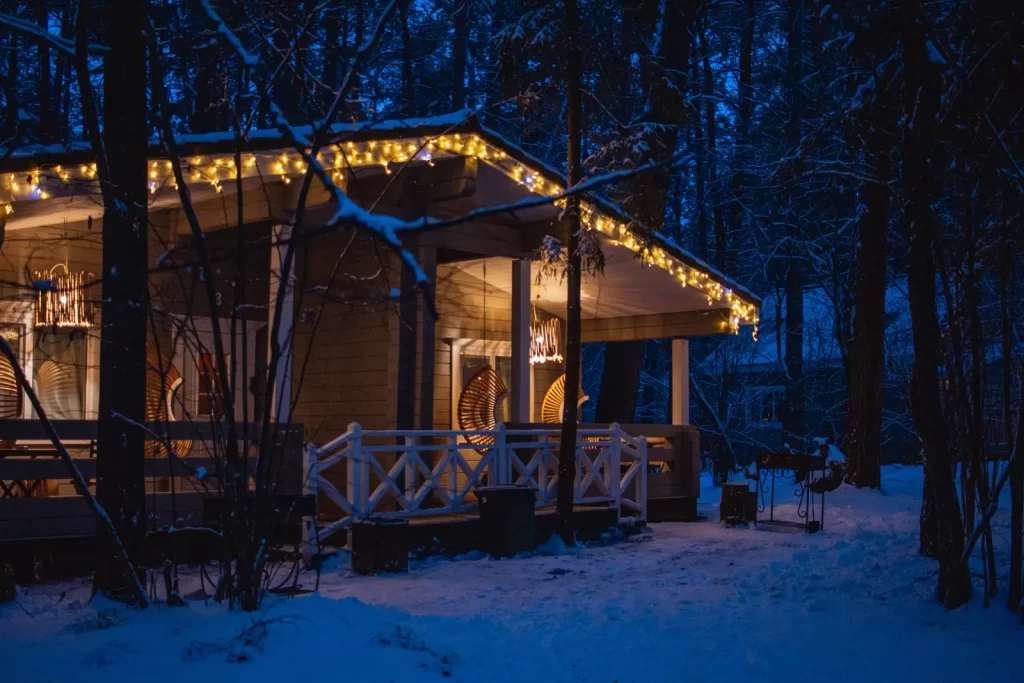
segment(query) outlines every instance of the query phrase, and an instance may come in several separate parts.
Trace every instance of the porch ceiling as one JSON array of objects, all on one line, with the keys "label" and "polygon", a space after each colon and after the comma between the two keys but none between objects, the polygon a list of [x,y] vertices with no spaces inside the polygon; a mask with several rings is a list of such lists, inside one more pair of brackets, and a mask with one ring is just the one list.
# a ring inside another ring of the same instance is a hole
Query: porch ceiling
[{"label": "porch ceiling", "polygon": [[[603,274],[585,275],[582,284],[582,318],[587,319],[615,318],[642,315],[718,311],[729,311],[720,301],[709,302],[707,295],[693,287],[681,287],[679,280],[661,268],[644,265],[632,251],[603,237],[602,246],[606,261]],[[543,275],[540,261],[533,261],[532,266],[531,299],[540,308],[559,317],[565,317],[567,296],[566,283],[557,275]],[[482,281],[486,262],[486,283],[511,295],[512,275],[512,259],[492,258],[459,262],[451,265]]]}]

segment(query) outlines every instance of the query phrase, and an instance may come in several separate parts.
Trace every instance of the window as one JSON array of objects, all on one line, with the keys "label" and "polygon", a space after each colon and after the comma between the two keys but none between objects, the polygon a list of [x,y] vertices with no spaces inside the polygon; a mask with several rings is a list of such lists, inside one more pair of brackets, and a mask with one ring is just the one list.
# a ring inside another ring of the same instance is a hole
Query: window
[{"label": "window", "polygon": [[[214,353],[200,352],[198,358],[198,364],[199,378],[197,396],[197,413],[201,416],[211,416],[215,418],[223,417],[223,409],[219,373]],[[230,365],[230,357],[225,354],[225,365]]]},{"label": "window", "polygon": [[754,389],[754,394],[750,405],[749,418],[750,423],[771,424],[781,424],[784,401],[784,387],[763,387]]}]

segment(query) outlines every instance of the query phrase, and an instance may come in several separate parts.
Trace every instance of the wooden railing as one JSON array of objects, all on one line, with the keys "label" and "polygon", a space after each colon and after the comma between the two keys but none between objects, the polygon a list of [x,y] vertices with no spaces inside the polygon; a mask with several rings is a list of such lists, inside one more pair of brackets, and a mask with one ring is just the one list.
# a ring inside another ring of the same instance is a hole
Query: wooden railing
[{"label": "wooden railing", "polygon": [[[95,520],[86,502],[71,485],[66,463],[59,459],[39,420],[2,420],[0,426],[0,507],[0,541],[91,535],[95,532]],[[223,443],[223,425],[209,422],[181,422],[147,423],[144,428],[149,436],[164,435],[171,441],[189,440],[193,442],[192,454],[183,458],[149,457],[144,459],[143,468],[146,485],[147,514],[153,528],[166,524],[202,524],[203,500],[220,495],[216,480],[219,462],[214,443]],[[96,478],[97,464],[91,445],[98,437],[98,422],[89,420],[59,420],[52,423],[69,451],[76,467],[87,481]],[[279,425],[276,436],[286,445],[280,475],[275,480],[275,489],[285,493],[303,492],[302,425]],[[259,425],[248,425],[249,444],[259,437]],[[60,483],[57,488],[38,486],[39,482]],[[178,483],[173,487],[168,485],[172,478]]]},{"label": "wooden railing", "polygon": [[[492,431],[370,431],[353,422],[346,433],[321,446],[309,446],[310,469],[307,479],[318,493],[337,506],[340,516],[320,530],[321,539],[348,526],[355,520],[370,517],[403,518],[472,512],[476,509],[476,489],[483,486],[522,485],[537,488],[537,506],[549,506],[555,504],[558,476],[559,429],[509,429],[502,425]],[[632,437],[615,424],[605,429],[579,429],[576,448],[575,504],[608,504],[621,515],[646,519],[647,445],[645,437]],[[494,441],[487,445],[469,443],[483,438]]]}]

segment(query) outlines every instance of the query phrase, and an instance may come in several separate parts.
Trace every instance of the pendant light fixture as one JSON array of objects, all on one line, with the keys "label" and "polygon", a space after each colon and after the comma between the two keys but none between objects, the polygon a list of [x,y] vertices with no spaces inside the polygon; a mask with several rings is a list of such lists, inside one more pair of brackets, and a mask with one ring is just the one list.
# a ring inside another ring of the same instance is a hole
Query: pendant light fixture
[{"label": "pendant light fixture", "polygon": [[538,318],[535,304],[532,309],[532,319],[530,327],[530,364],[537,364],[549,362],[563,362],[563,357],[561,352],[560,329],[560,321],[556,318],[552,318],[542,321]]}]

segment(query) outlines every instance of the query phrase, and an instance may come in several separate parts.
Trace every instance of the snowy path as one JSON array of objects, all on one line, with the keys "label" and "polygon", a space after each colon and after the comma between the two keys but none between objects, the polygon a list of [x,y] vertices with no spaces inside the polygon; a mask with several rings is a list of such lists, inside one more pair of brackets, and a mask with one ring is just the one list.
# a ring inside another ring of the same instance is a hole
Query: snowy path
[{"label": "snowy path", "polygon": [[[467,681],[789,681],[797,678],[836,681],[1024,681],[1024,630],[998,599],[988,611],[977,598],[967,609],[948,614],[932,600],[934,566],[916,554],[920,469],[886,468],[884,494],[843,488],[828,502],[825,533],[812,536],[786,531],[727,529],[713,522],[656,525],[649,536],[612,546],[584,549],[566,554],[495,561],[486,558],[417,562],[407,575],[366,578],[336,568],[323,576],[320,597],[274,601],[255,629],[250,617],[198,602],[177,611],[160,607],[138,614],[108,603],[83,604],[88,595],[82,584],[36,587],[18,596],[22,607],[0,605],[0,658],[11,681],[63,681],[135,676],[147,681],[215,680],[226,674],[248,680],[407,681],[452,679]],[[715,505],[702,505],[703,514],[717,518]]]}]

